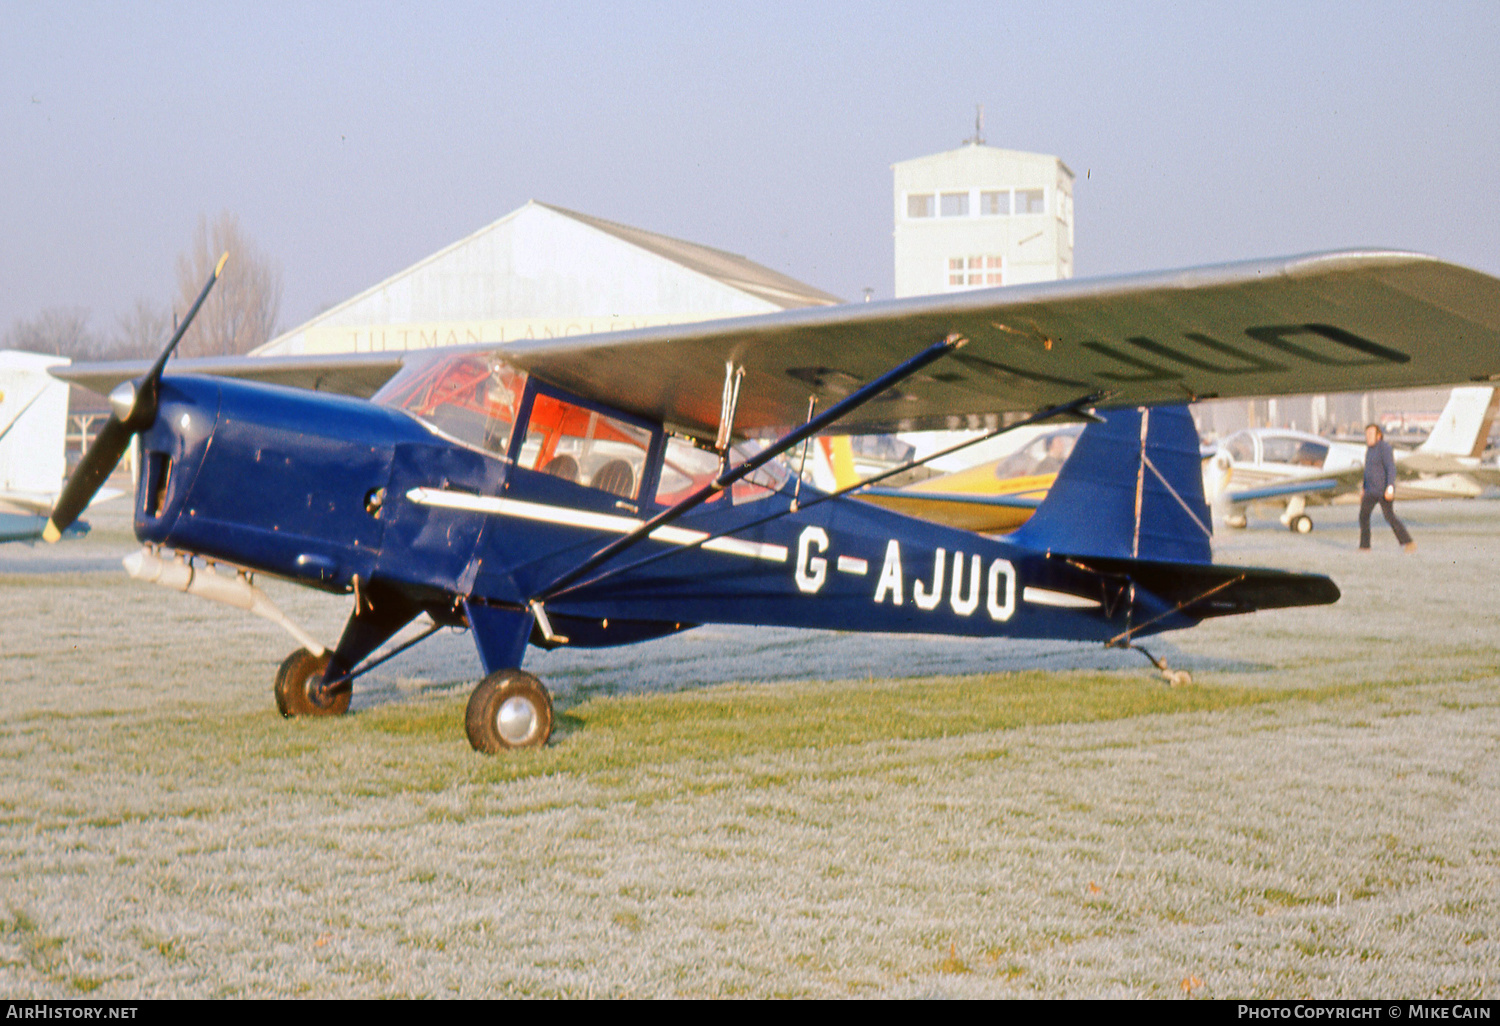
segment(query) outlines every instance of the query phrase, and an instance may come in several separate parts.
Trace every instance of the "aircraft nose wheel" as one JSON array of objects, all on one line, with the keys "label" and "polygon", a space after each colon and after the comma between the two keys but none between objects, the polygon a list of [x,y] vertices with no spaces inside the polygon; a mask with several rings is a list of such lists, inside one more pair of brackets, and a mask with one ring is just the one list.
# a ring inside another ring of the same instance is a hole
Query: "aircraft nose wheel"
[{"label": "aircraft nose wheel", "polygon": [[517,748],[539,747],[545,744],[553,730],[553,710],[550,694],[537,678],[519,669],[507,669],[489,675],[474,690],[468,703],[465,721],[467,737],[475,751],[490,754]]},{"label": "aircraft nose wheel", "polygon": [[1309,516],[1303,514],[1292,519],[1289,525],[1290,529],[1296,533],[1301,534],[1307,534],[1311,532],[1313,528],[1313,522]]},{"label": "aircraft nose wheel", "polygon": [[320,704],[313,696],[313,687],[327,668],[331,655],[327,652],[320,656],[315,656],[303,647],[294,652],[285,659],[278,672],[274,688],[277,707],[283,717],[312,716],[336,716],[345,714],[349,707],[352,692],[346,688]]}]

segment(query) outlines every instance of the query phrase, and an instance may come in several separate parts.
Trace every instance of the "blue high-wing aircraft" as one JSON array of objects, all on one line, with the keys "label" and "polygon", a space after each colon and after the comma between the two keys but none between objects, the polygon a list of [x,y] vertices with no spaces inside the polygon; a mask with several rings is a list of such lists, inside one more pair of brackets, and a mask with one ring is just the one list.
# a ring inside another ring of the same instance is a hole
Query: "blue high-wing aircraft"
[{"label": "blue high-wing aircraft", "polygon": [[[325,357],[183,361],[164,373],[182,328],[150,370],[113,364],[71,368],[62,375],[110,393],[114,414],[59,499],[49,536],[75,518],[136,434],[143,454],[134,529],[146,548],[126,561],[133,575],[237,605],[282,624],[302,643],[276,675],[276,703],[285,716],[345,713],[354,681],[387,657],[376,651],[416,617],[471,630],[486,674],[468,702],[467,736],[481,752],[543,744],[551,733],[553,709],[545,687],[520,668],[528,645],[608,646],[657,637],[709,622],[1098,641],[1131,648],[1143,636],[1231,613],[1336,601],[1339,591],[1327,577],[1212,564],[1196,434],[1181,402],[1195,398],[1435,384],[1500,376],[1500,280],[1412,253],[1349,252],[1101,281],[1071,281],[511,345]],[[1021,531],[996,539],[900,515],[801,484],[797,453],[814,434],[989,425],[1008,411],[1032,411],[1022,424],[1069,417],[1091,421],[1045,501]],[[252,582],[255,572],[354,597],[349,624],[331,652],[286,619]]]}]

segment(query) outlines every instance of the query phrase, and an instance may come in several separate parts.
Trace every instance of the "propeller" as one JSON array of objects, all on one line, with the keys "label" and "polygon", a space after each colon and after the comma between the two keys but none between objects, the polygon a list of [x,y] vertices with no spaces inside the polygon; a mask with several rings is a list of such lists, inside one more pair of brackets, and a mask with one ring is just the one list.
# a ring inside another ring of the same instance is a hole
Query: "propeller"
[{"label": "propeller", "polygon": [[113,471],[134,436],[155,423],[159,405],[160,385],[166,363],[179,343],[222,272],[229,255],[226,251],[171,339],[144,378],[121,383],[109,394],[111,413],[103,428],[83,457],[58,498],[42,537],[50,543],[58,541],[63,531],[72,525]]}]

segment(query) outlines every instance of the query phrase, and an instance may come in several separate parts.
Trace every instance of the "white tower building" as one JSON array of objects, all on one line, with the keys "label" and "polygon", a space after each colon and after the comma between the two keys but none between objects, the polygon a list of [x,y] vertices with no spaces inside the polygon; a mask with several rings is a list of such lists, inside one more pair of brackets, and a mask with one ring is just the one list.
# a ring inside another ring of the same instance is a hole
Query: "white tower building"
[{"label": "white tower building", "polygon": [[1000,285],[1009,285],[1067,278],[1073,275],[1073,172],[1055,156],[1007,150],[985,145],[977,138],[954,150],[894,164],[895,246],[895,297],[900,297]]}]

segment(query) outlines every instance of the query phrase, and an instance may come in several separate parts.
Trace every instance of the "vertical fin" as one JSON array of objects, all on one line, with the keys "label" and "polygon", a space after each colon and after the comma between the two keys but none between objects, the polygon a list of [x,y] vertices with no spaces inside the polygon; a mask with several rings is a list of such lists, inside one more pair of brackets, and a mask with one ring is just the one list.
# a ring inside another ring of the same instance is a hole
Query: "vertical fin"
[{"label": "vertical fin", "polygon": [[1211,562],[1211,518],[1204,498],[1198,435],[1186,406],[1104,411],[1102,423],[1089,424],[1035,515],[1010,538],[1020,544],[1064,554],[1185,562]]},{"label": "vertical fin", "polygon": [[1500,391],[1491,386],[1464,386],[1454,388],[1436,424],[1426,440],[1418,447],[1418,451],[1426,453],[1477,458],[1483,455],[1490,429],[1494,421],[1500,401]]}]

